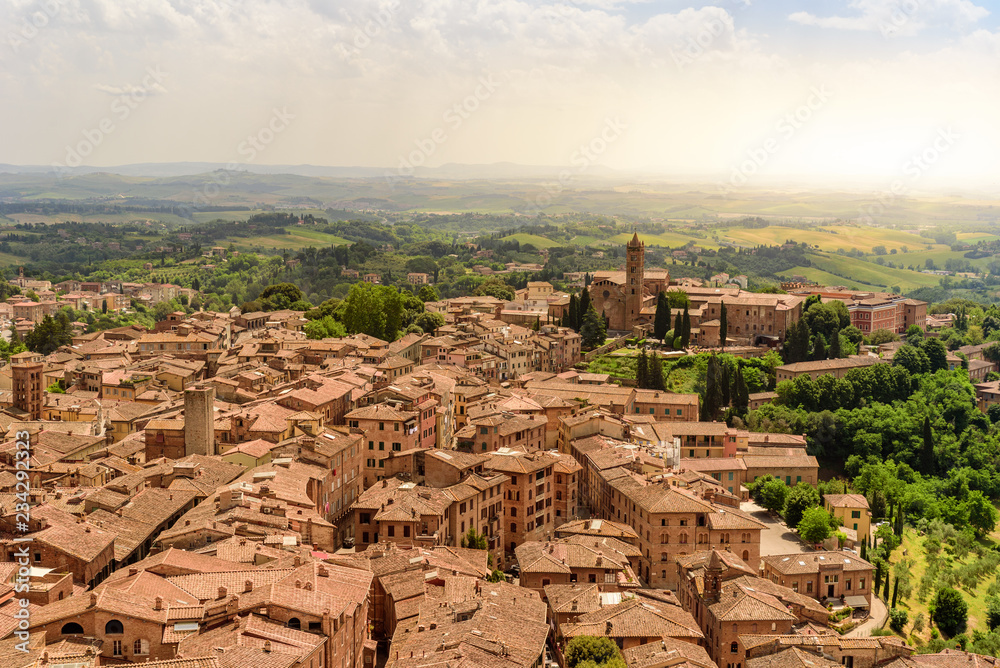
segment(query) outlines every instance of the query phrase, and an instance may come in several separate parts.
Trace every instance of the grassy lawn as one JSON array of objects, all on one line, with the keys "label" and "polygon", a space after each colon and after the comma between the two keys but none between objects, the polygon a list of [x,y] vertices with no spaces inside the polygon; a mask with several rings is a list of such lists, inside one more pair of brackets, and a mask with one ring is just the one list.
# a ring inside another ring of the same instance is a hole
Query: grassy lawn
[{"label": "grassy lawn", "polygon": [[882,290],[882,287],[865,283],[858,280],[849,280],[839,276],[821,270],[814,267],[796,267],[781,273],[782,277],[789,278],[794,275],[803,276],[809,280],[815,281],[819,285],[831,286],[844,285],[848,287],[855,287],[862,290],[867,289],[878,290]]}]

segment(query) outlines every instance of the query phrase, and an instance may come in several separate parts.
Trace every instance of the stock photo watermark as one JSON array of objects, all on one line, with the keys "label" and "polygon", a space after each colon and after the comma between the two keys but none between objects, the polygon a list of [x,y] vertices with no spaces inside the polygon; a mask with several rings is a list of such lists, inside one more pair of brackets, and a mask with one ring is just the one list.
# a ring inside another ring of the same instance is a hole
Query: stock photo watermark
[{"label": "stock photo watermark", "polygon": [[38,9],[23,18],[7,35],[8,45],[16,53],[49,25],[62,8],[64,3],[58,0],[44,0],[37,5]]},{"label": "stock photo watermark", "polygon": [[950,127],[938,129],[932,141],[922,151],[913,154],[901,165],[901,172],[904,178],[895,179],[889,185],[888,190],[883,191],[874,202],[865,207],[859,208],[859,218],[858,222],[869,225],[875,222],[874,217],[882,214],[899,198],[905,196],[916,182],[951,149],[961,136]]},{"label": "stock photo watermark", "polygon": [[890,8],[890,12],[886,19],[879,22],[879,30],[884,37],[888,37],[898,33],[912,20],[921,7],[921,0],[901,0]]},{"label": "stock photo watermark", "polygon": [[728,182],[719,183],[718,186],[723,196],[728,196],[736,189],[742,187],[767,164],[776,153],[794,137],[832,97],[832,92],[828,90],[825,83],[811,89],[805,103],[788,112],[778,119],[774,125],[775,133],[756,146],[747,149],[745,159],[733,167]]},{"label": "stock photo watermark", "polygon": [[96,149],[104,143],[105,139],[119,128],[121,123],[125,122],[141,104],[151,96],[167,92],[163,84],[168,75],[157,66],[146,67],[146,73],[139,86],[128,86],[120,88],[98,87],[102,91],[111,93],[115,96],[111,102],[109,113],[98,121],[95,126],[84,128],[81,132],[82,138],[74,144],[66,144],[64,162],[53,163],[53,167],[59,172],[65,173],[67,169],[77,167],[83,164],[85,158],[93,154]]},{"label": "stock photo watermark", "polygon": [[545,208],[551,205],[571,184],[574,179],[588,171],[608,149],[611,145],[617,141],[629,126],[618,117],[606,119],[600,131],[592,138],[578,147],[570,157],[569,166],[576,169],[564,169],[560,171],[555,182],[543,186],[544,192],[536,196],[521,213],[525,215],[538,215]]},{"label": "stock photo watermark", "polygon": [[192,207],[197,208],[210,205],[211,201],[220,195],[222,187],[227,186],[232,182],[230,172],[235,171],[242,165],[252,163],[282,133],[289,127],[291,121],[295,119],[295,115],[289,112],[285,106],[280,109],[274,107],[270,119],[255,132],[246,136],[236,147],[236,152],[241,158],[228,162],[224,170],[213,173],[212,180],[193,192]]},{"label": "stock photo watermark", "polygon": [[399,156],[396,170],[385,172],[384,177],[391,189],[396,180],[413,176],[416,168],[425,165],[430,157],[481,108],[508,79],[509,75],[496,75],[491,73],[481,76],[469,94],[456,101],[443,112],[441,118],[442,124],[413,141],[414,148],[408,152]]},{"label": "stock photo watermark", "polygon": [[396,15],[402,7],[402,2],[398,0],[392,0],[382,6],[370,17],[355,28],[353,44],[359,51],[367,48],[373,41],[387,32]]}]

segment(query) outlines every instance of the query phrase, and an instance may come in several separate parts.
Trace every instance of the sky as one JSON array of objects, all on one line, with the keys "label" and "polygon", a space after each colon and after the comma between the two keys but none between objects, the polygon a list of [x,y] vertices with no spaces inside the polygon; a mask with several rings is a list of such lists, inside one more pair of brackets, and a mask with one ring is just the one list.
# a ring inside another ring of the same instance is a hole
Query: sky
[{"label": "sky", "polygon": [[959,186],[1000,187],[1000,0],[721,0],[715,3],[621,0],[0,0],[1,163],[63,166],[202,161],[240,165],[293,164],[376,167],[404,175],[419,166],[507,162],[548,166],[577,175],[613,169],[735,188],[792,178],[833,186],[852,184],[884,190],[898,184],[911,191]]}]

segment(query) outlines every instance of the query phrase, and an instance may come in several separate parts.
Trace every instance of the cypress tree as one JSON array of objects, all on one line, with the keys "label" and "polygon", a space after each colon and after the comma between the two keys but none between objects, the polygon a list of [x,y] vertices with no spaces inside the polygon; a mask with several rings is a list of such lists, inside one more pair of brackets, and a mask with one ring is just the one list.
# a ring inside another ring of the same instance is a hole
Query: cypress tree
[{"label": "cypress tree", "polygon": [[804,317],[798,321],[796,325],[797,331],[797,347],[795,353],[796,361],[807,361],[809,358],[809,349],[812,336],[810,328]]},{"label": "cypress tree", "polygon": [[654,337],[662,341],[665,337],[670,325],[670,309],[664,294],[661,291],[657,297],[657,303],[654,321]]},{"label": "cypress tree", "polygon": [[682,348],[687,348],[689,344],[691,332],[691,323],[688,304],[685,304],[682,316],[682,332],[681,336],[682,338],[681,344]]},{"label": "cypress tree", "polygon": [[574,331],[579,332],[581,321],[579,306],[579,300],[575,294],[570,297],[567,316],[568,320],[568,326],[572,328]]},{"label": "cypress tree", "polygon": [[874,575],[873,591],[877,597],[881,583],[882,565],[881,559],[876,563],[876,567]]},{"label": "cypress tree", "polygon": [[584,314],[586,314],[591,302],[589,290],[585,288],[581,292],[579,303],[580,324],[582,325],[582,319]]},{"label": "cypress tree", "polygon": [[727,308],[723,300],[721,303],[720,324],[720,341],[722,349],[724,350],[728,334]]},{"label": "cypress tree", "polygon": [[863,560],[867,560],[867,544],[868,540],[867,536],[862,540],[861,551],[861,555],[860,555]]},{"label": "cypress tree", "polygon": [[896,607],[898,591],[898,586],[899,578],[897,577],[894,584],[892,591],[892,596],[890,608],[894,608]]},{"label": "cypress tree", "polygon": [[683,319],[682,312],[678,311],[675,318],[674,325],[674,330],[673,334],[675,338],[682,337],[683,333]]},{"label": "cypress tree", "polygon": [[828,359],[838,359],[842,357],[839,329],[835,329],[831,337],[828,352]]},{"label": "cypress tree", "polygon": [[929,416],[925,416],[923,427],[923,446],[921,454],[922,469],[924,474],[933,475],[935,469],[934,454],[934,439]]},{"label": "cypress tree", "polygon": [[749,395],[747,385],[746,385],[741,366],[737,366],[735,383],[734,387],[733,406],[742,413],[747,413],[749,406]]},{"label": "cypress tree", "polygon": [[732,401],[732,389],[733,381],[731,368],[727,365],[720,365],[721,369],[721,406],[726,407],[730,406]]},{"label": "cypress tree", "polygon": [[891,573],[887,569],[886,575],[885,584],[883,592],[883,597],[888,604],[890,597],[890,589]]},{"label": "cypress tree", "polygon": [[648,372],[647,357],[645,347],[642,347],[636,361],[636,381],[638,389],[646,389],[648,385]]},{"label": "cypress tree", "polygon": [[813,341],[813,346],[812,359],[818,361],[827,359],[827,352],[826,347],[821,333],[817,333]]},{"label": "cypress tree", "polygon": [[662,362],[658,354],[654,350],[648,358],[648,369],[647,376],[649,383],[649,388],[654,390],[665,391],[665,383],[662,366]]}]

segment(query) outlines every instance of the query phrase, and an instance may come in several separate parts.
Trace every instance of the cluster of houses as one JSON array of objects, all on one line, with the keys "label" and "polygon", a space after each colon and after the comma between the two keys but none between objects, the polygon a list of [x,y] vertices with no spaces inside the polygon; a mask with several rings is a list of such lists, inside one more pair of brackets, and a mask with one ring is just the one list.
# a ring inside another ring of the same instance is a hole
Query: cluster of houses
[{"label": "cluster of houses", "polygon": [[[410,668],[438,665],[527,668],[565,664],[565,645],[576,636],[613,639],[630,668],[760,668],[777,665],[915,668],[928,662],[898,637],[851,637],[841,611],[873,609],[873,566],[836,542],[823,551],[776,553],[761,539],[769,525],[747,509],[747,483],[768,474],[790,485],[818,483],[819,468],[801,435],[754,433],[699,419],[699,396],[626,387],[574,368],[581,359],[579,334],[544,321],[536,329],[518,315],[560,299],[548,285],[532,284],[513,303],[480,296],[427,304],[446,319],[438,331],[387,342],[364,334],[318,341],[306,339],[301,312],[172,314],[152,331],[131,327],[80,335],[48,356],[15,354],[0,379],[0,666],[93,666],[138,663],[167,667]],[[846,548],[870,534],[870,515],[865,497],[847,494],[825,497],[827,507],[843,519]],[[19,519],[18,442],[28,432],[30,521]],[[19,561],[28,565],[29,592],[18,594]]]}]

